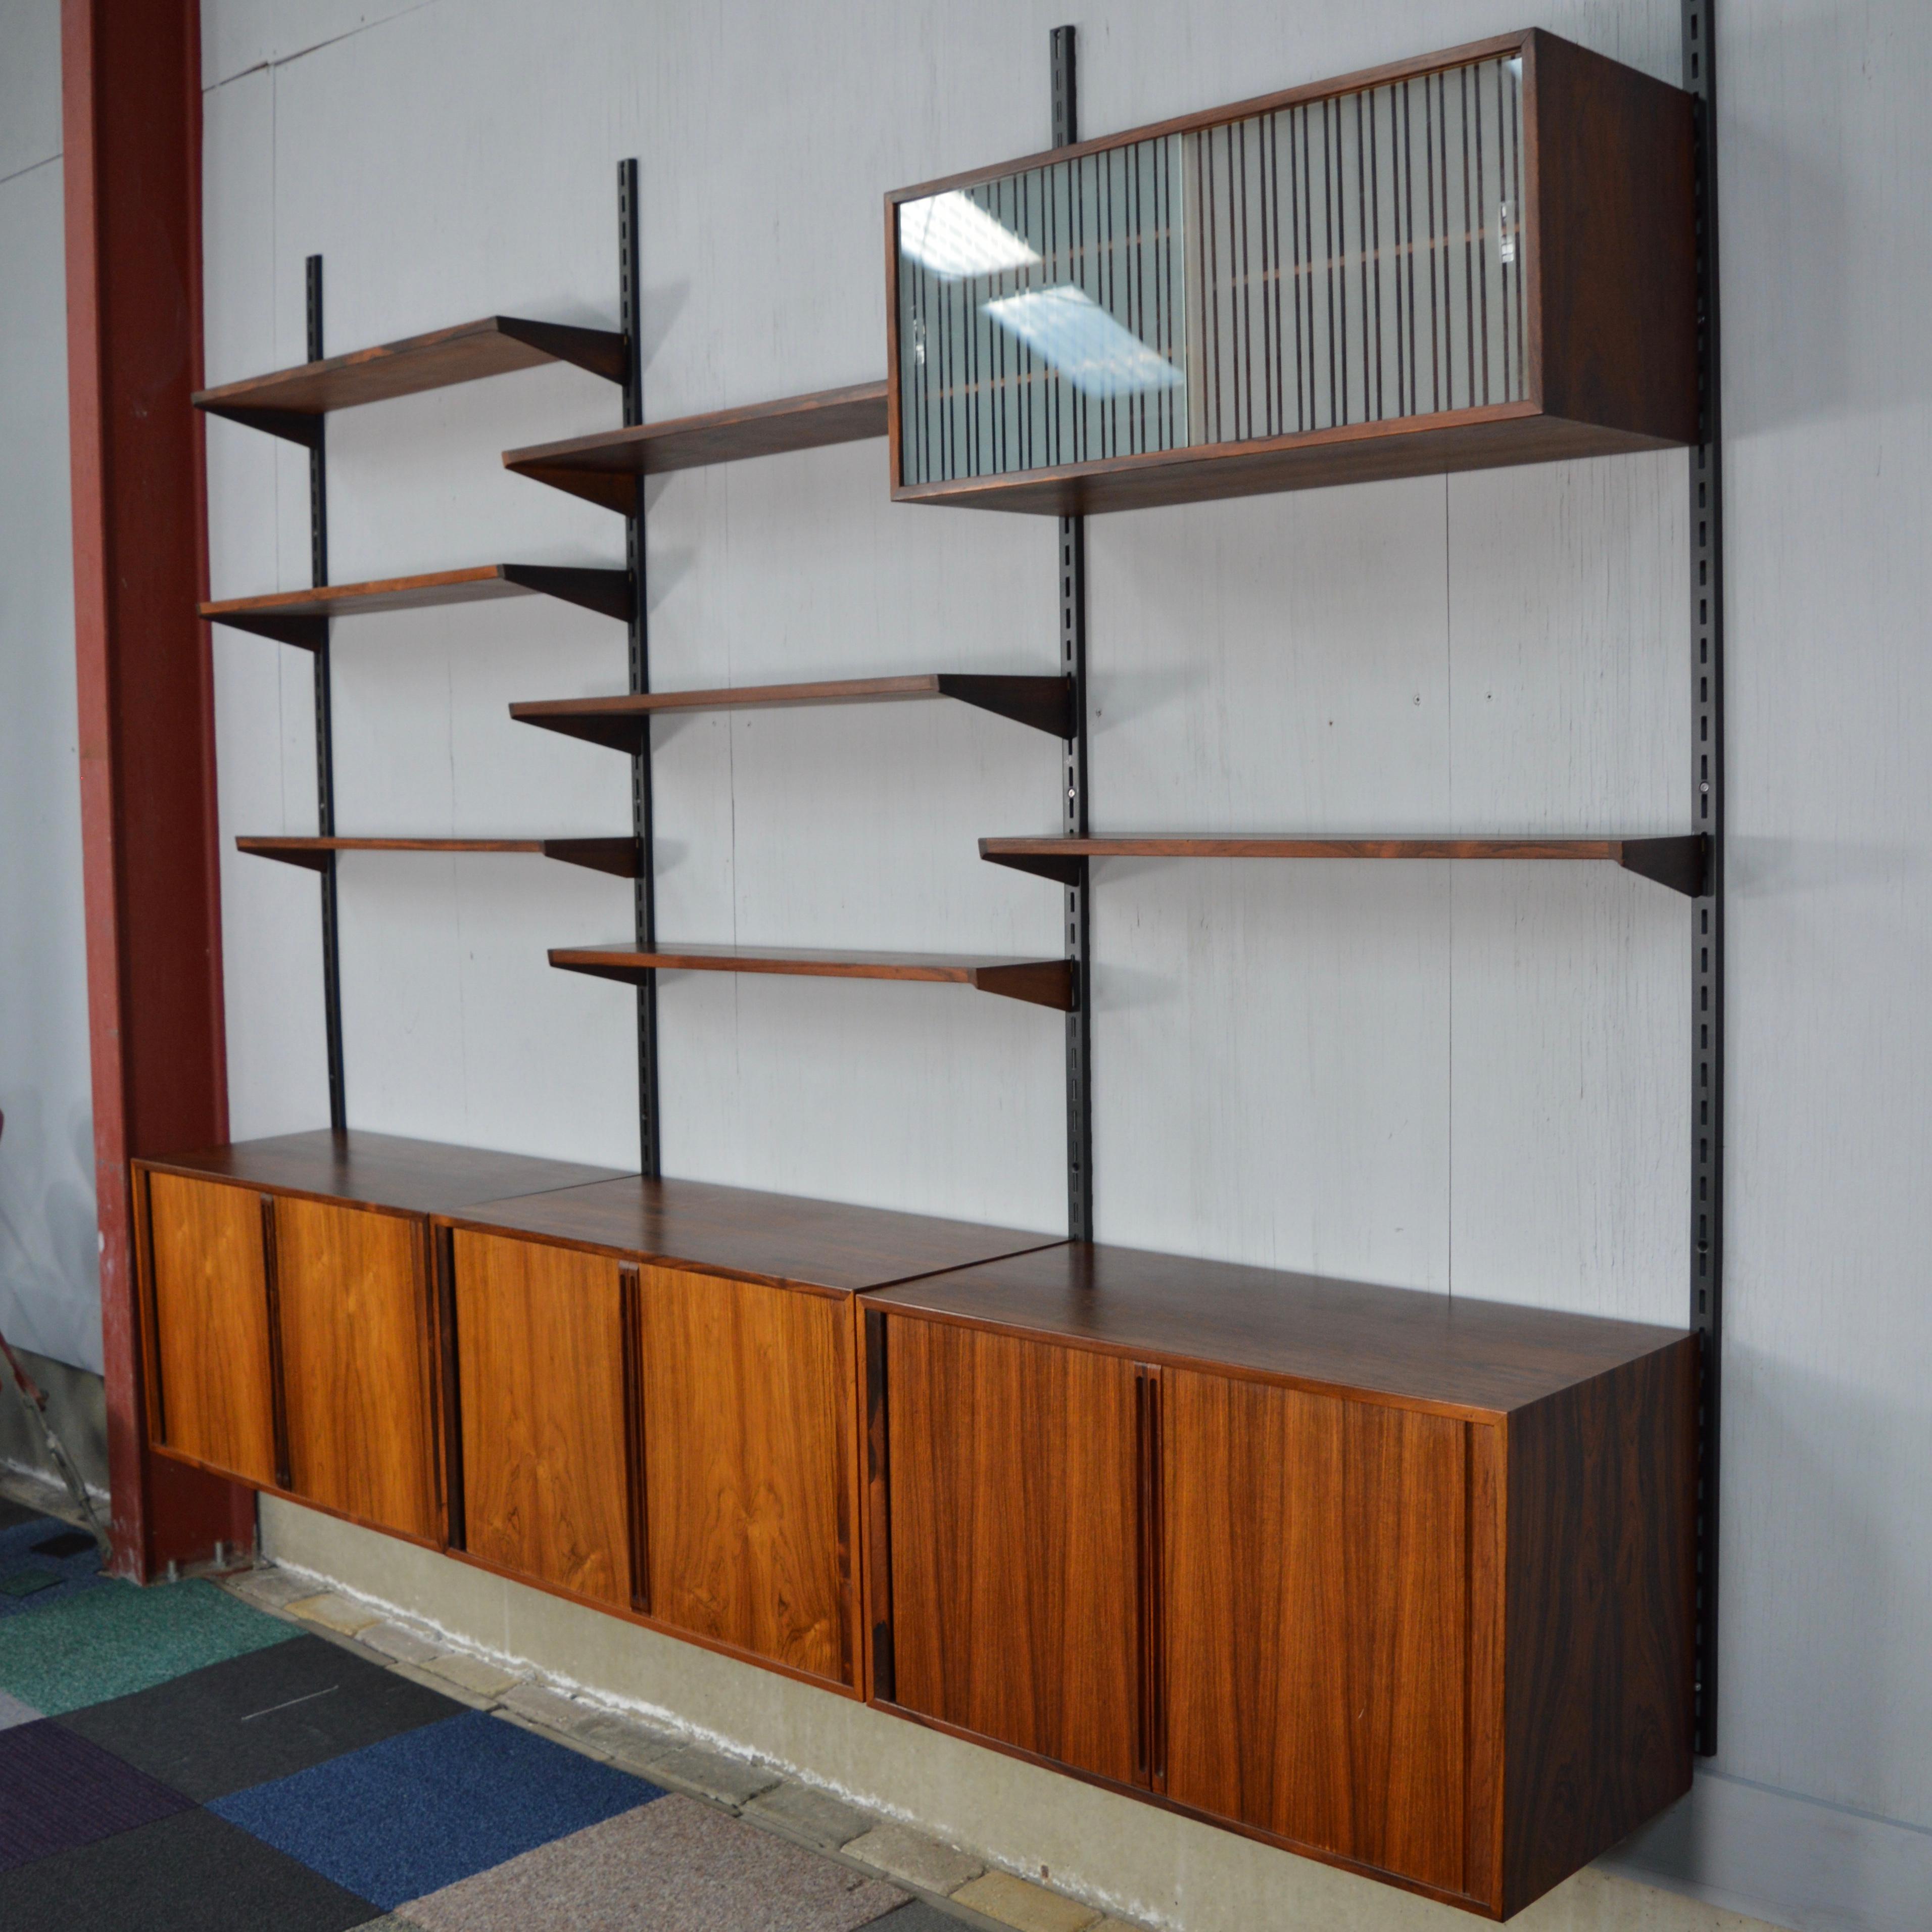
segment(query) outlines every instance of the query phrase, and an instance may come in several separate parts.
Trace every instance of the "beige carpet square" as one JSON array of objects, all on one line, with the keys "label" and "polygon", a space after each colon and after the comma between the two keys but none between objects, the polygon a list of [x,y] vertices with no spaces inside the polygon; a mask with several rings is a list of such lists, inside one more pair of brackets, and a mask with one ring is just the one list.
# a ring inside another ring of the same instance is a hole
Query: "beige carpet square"
[{"label": "beige carpet square", "polygon": [[853,1932],[906,1902],[905,1893],[689,1798],[673,1795],[561,1839],[400,1908],[400,1916],[429,1932]]}]

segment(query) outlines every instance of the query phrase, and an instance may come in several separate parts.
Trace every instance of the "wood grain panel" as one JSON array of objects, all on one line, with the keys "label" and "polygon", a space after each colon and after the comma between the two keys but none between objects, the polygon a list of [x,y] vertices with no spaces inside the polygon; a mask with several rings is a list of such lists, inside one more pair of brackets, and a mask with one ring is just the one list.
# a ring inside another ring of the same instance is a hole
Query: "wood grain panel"
[{"label": "wood grain panel", "polygon": [[1690,1337],[1511,1417],[1508,1426],[1507,1736],[1504,1911],[1517,1911],[1687,1791],[1691,1782],[1698,1340]]},{"label": "wood grain panel", "polygon": [[1177,1801],[1452,1892],[1464,1882],[1465,1425],[1444,1418],[1185,1371],[1163,1374],[1167,1791]]},{"label": "wood grain panel", "polygon": [[453,1240],[467,1550],[484,1559],[606,1604],[628,1609],[631,1603],[621,1300],[617,1264],[574,1252],[458,1229]]},{"label": "wood grain panel", "polygon": [[268,1297],[260,1199],[252,1190],[157,1173],[149,1177],[154,1308],[161,1408],[168,1448],[258,1485],[273,1486],[277,1477]]},{"label": "wood grain panel", "polygon": [[856,1505],[850,1315],[842,1298],[661,1268],[641,1268],[644,1453],[651,1613],[658,1619],[844,1684],[854,1682],[852,1544]]},{"label": "wood grain panel", "polygon": [[1094,1774],[1131,1784],[1139,1770],[1136,1369],[1129,1360],[895,1316],[888,1321],[887,1364],[895,1701],[902,1706]]},{"label": "wood grain panel", "polygon": [[424,1228],[414,1218],[286,1198],[275,1202],[276,1253],[291,1481],[296,1492],[359,1521],[428,1540],[440,1528],[432,1382],[431,1317],[423,1262]]}]

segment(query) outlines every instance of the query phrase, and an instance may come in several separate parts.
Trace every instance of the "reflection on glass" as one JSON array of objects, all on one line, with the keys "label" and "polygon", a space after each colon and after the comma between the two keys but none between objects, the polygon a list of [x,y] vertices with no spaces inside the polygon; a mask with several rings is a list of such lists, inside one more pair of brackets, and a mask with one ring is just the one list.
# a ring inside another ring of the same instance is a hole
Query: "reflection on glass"
[{"label": "reflection on glass", "polygon": [[1084,396],[1107,398],[1130,395],[1180,384],[1180,373],[1076,287],[1061,286],[1009,296],[985,304],[985,313],[1002,328],[1010,332]]},{"label": "reflection on glass", "polygon": [[902,205],[898,211],[898,337],[903,478],[909,484],[993,475],[1520,400],[1526,394],[1520,61],[1478,62],[1198,130],[1136,141]]}]

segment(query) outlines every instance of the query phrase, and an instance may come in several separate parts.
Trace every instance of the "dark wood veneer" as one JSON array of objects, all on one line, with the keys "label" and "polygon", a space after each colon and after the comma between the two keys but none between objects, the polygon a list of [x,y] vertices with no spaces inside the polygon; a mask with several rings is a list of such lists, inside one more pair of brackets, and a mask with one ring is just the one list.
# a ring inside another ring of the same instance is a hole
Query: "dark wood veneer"
[{"label": "dark wood veneer", "polygon": [[1247,1372],[1468,1418],[1510,1413],[1680,1340],[1682,1332],[1656,1326],[1103,1245],[1065,1244],[877,1292],[870,1305],[1173,1364]]},{"label": "dark wood veneer", "polygon": [[488,1202],[450,1211],[453,1223],[474,1229],[516,1232],[630,1262],[710,1272],[773,1286],[807,1286],[844,1294],[1057,1244],[1057,1237],[698,1181],[629,1175]]},{"label": "dark wood veneer", "polygon": [[992,960],[944,955],[736,946],[659,946],[648,952],[622,944],[605,947],[554,949],[548,957],[554,968],[633,983],[647,971],[670,970],[722,971],[794,976],[952,983],[970,986],[977,990],[1064,1011],[1070,1010],[1072,992],[1071,970],[1066,961]]},{"label": "dark wood veneer", "polygon": [[320,1130],[158,1156],[142,1163],[149,1171],[228,1181],[247,1187],[428,1214],[449,1212],[481,1202],[619,1178],[619,1171],[577,1162],[448,1144],[352,1129],[338,1132]]},{"label": "dark wood veneer", "polygon": [[192,398],[196,407],[298,441],[310,440],[310,424],[326,413],[559,361],[570,362],[619,384],[626,379],[626,346],[620,333],[507,316],[490,316],[198,392]]},{"label": "dark wood veneer", "polygon": [[236,837],[238,850],[320,872],[326,869],[333,854],[345,851],[535,854],[626,879],[640,876],[642,847],[634,837],[512,839],[273,836]]},{"label": "dark wood veneer", "polygon": [[647,475],[881,437],[887,433],[886,383],[882,380],[508,451],[502,459],[510,470],[628,515],[634,514],[640,478]]},{"label": "dark wood veneer", "polygon": [[660,713],[761,708],[794,708],[871,702],[950,698],[1004,716],[1064,740],[1072,730],[1071,681],[1067,677],[938,674],[652,693],[598,698],[526,702],[510,706],[512,718],[634,754],[646,743],[650,718]]},{"label": "dark wood veneer", "polygon": [[982,859],[1066,884],[1077,882],[1080,861],[1095,857],[1147,856],[1187,859],[1554,861],[1611,862],[1694,898],[1706,890],[1709,841],[1704,834],[1633,838],[1323,838],[1261,836],[1212,836],[996,837],[979,841]]},{"label": "dark wood veneer", "polygon": [[597,568],[498,563],[404,577],[206,602],[199,607],[202,618],[304,648],[316,649],[331,619],[430,608],[531,594],[548,595],[621,620],[629,614],[629,577],[625,570]]}]

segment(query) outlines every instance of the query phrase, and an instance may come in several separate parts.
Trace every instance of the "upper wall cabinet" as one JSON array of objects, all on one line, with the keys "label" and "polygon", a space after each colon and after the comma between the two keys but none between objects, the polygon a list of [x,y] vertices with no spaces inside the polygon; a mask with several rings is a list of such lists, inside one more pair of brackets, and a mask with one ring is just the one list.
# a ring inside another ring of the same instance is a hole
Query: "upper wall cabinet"
[{"label": "upper wall cabinet", "polygon": [[1054,514],[1102,512],[1400,476],[1520,464],[1689,443],[1696,435],[1692,98],[1678,89],[1534,29],[895,192],[886,198],[890,435],[895,498]]}]

